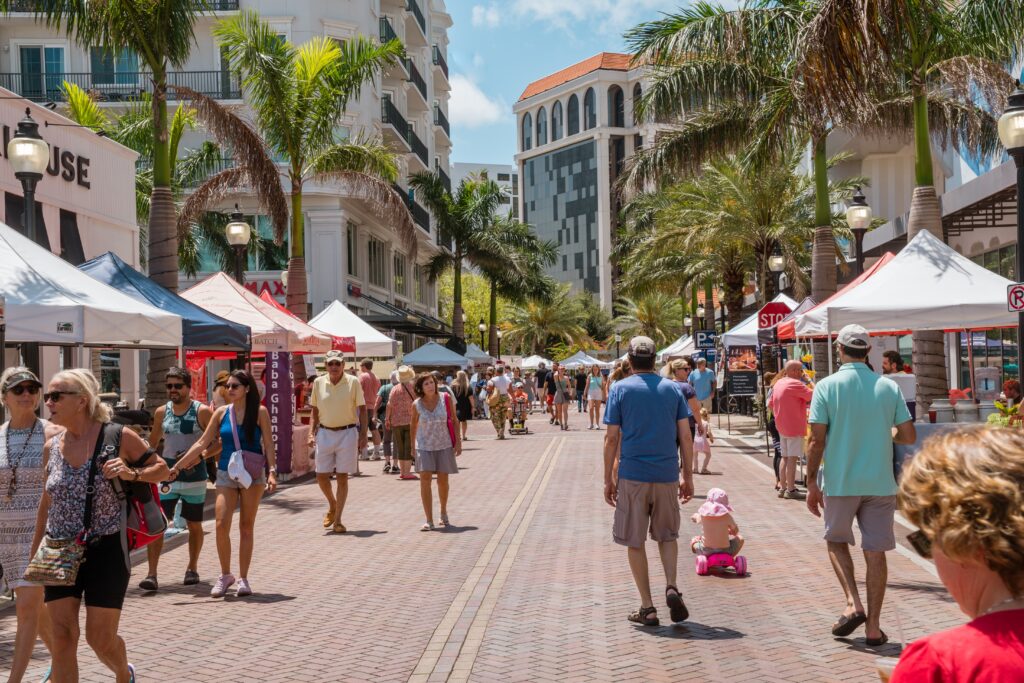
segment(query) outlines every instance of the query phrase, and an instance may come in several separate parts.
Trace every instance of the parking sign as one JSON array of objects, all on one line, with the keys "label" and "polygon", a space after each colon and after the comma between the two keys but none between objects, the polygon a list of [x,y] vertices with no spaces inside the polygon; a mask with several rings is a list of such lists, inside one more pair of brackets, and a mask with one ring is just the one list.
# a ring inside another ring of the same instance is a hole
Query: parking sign
[{"label": "parking sign", "polygon": [[695,348],[699,350],[706,350],[715,348],[716,335],[716,331],[702,329],[695,332]]}]

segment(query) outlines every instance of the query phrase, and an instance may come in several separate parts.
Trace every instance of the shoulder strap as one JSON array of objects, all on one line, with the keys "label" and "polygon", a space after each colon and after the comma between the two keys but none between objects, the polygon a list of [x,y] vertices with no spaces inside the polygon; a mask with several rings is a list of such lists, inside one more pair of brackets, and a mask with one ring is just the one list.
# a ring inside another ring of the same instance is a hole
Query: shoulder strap
[{"label": "shoulder strap", "polygon": [[410,398],[411,399],[415,401],[415,397],[412,392],[411,393],[408,387],[408,386],[403,383],[402,385],[401,385]]},{"label": "shoulder strap", "polygon": [[236,452],[237,451],[241,450],[240,440],[239,439],[237,426],[234,415],[233,406],[228,406],[227,411],[229,418]]},{"label": "shoulder strap", "polygon": [[98,458],[104,445],[107,440],[106,425],[103,425],[99,433],[90,462],[90,466],[87,481],[85,504],[85,508],[83,516],[83,537],[87,536],[91,527],[93,508],[95,489],[95,479],[97,471]]}]

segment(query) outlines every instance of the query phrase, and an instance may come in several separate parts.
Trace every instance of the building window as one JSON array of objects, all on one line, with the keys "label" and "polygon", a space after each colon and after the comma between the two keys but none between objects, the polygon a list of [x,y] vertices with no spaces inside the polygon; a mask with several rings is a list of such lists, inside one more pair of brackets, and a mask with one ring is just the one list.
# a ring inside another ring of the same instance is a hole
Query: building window
[{"label": "building window", "polygon": [[551,122],[551,140],[555,141],[563,137],[563,110],[560,102],[556,101],[552,107]]},{"label": "building window", "polygon": [[21,94],[26,97],[40,99],[44,97],[56,100],[61,89],[65,77],[64,54],[64,47],[36,46],[21,46],[19,50],[20,60]]},{"label": "building window", "polygon": [[537,145],[540,146],[547,143],[547,116],[545,108],[541,107],[537,113],[537,120],[536,124],[537,128]]},{"label": "building window", "polygon": [[372,285],[383,288],[387,286],[386,273],[386,257],[387,249],[384,242],[372,236],[367,239],[368,271],[368,280]]},{"label": "building window", "polygon": [[532,149],[532,117],[528,111],[524,116],[522,122],[522,133],[521,150],[526,151]]},{"label": "building window", "polygon": [[638,113],[640,108],[642,96],[642,85],[638,83],[634,85],[632,97],[633,113],[634,124],[640,123],[640,121]]},{"label": "building window", "polygon": [[589,88],[586,92],[584,98],[583,110],[584,124],[584,129],[587,130],[594,128],[597,124],[596,99],[594,88]]},{"label": "building window", "polygon": [[115,51],[100,47],[91,47],[90,52],[91,75],[93,84],[105,84],[131,85],[138,82],[138,57],[136,53],[127,49]]},{"label": "building window", "polygon": [[497,176],[497,180],[500,181],[508,182],[510,177],[511,176],[507,173],[498,173]]},{"label": "building window", "polygon": [[567,108],[567,134],[571,136],[579,133],[579,101],[577,96],[574,94],[569,97]]},{"label": "building window", "polygon": [[624,104],[624,94],[621,87],[616,85],[608,89],[608,114],[609,118],[608,122],[610,127],[625,127]]},{"label": "building window", "polygon": [[425,289],[424,284],[425,280],[423,266],[416,264],[413,269],[413,278],[414,298],[417,303],[423,303],[425,298]]},{"label": "building window", "polygon": [[357,276],[356,231],[356,225],[351,222],[347,222],[346,229],[347,259],[347,273],[351,276]]},{"label": "building window", "polygon": [[393,256],[394,285],[395,293],[404,296],[408,296],[408,284],[406,274],[406,261],[404,255],[396,251]]}]

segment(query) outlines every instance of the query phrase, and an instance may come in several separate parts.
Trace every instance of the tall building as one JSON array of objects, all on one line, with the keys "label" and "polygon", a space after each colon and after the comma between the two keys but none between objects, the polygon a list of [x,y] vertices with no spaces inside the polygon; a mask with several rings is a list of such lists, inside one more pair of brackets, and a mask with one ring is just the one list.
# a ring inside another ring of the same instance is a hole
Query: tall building
[{"label": "tall building", "polygon": [[484,176],[490,180],[495,181],[501,189],[503,194],[497,214],[519,218],[519,204],[518,172],[515,165],[507,164],[491,164],[456,162],[452,166],[452,187],[457,188],[463,179],[472,176]]},{"label": "tall building", "polygon": [[518,128],[516,163],[520,180],[520,217],[533,226],[541,239],[554,240],[559,246],[559,260],[548,272],[557,280],[570,283],[574,291],[590,291],[604,307],[610,311],[614,297],[614,279],[610,258],[619,205],[612,188],[629,156],[642,147],[644,139],[654,130],[652,124],[635,124],[633,110],[643,91],[643,69],[630,69],[630,56],[624,54],[602,53],[529,84],[514,107]]},{"label": "tall building", "polygon": [[[212,30],[217,21],[253,9],[282,37],[297,45],[322,35],[342,42],[357,35],[402,41],[409,58],[377,75],[348,106],[336,131],[339,138],[380,138],[399,154],[400,179],[395,188],[408,204],[421,238],[418,254],[409,254],[391,226],[378,219],[367,201],[351,195],[334,183],[307,183],[304,187],[305,251],[309,282],[309,312],[314,315],[337,298],[375,325],[403,341],[408,350],[422,337],[446,336],[446,327],[436,319],[437,295],[422,266],[439,247],[432,218],[410,189],[407,179],[417,172],[435,170],[448,179],[451,144],[449,121],[448,30],[452,24],[443,0],[369,0],[362,2],[340,2],[336,0],[216,0],[216,11],[197,22],[195,44],[186,64],[169,74],[169,82],[190,87],[229,105],[242,106],[241,115],[248,118],[241,86],[223,59]],[[63,32],[36,22],[32,10],[37,3],[25,0],[0,22],[0,85],[35,101],[53,101],[61,108],[61,85],[66,79],[94,94],[103,107],[117,110],[153,87],[138,56],[128,51],[115,54],[96,46],[80,47]],[[281,297],[284,291],[280,270],[267,271],[257,259],[250,259],[247,280],[250,285]],[[222,210],[237,203],[261,235],[270,235],[269,221],[259,213],[257,202],[243,191],[225,200]],[[184,137],[182,149],[198,147],[204,137],[201,131]],[[207,257],[203,271],[219,269],[214,260]],[[183,287],[195,280],[182,278]]]}]

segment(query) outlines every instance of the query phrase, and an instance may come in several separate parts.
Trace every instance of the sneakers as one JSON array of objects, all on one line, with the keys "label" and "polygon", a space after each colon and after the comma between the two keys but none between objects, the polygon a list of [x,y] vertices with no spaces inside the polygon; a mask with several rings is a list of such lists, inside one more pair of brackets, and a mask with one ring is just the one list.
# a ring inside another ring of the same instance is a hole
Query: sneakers
[{"label": "sneakers", "polygon": [[382,458],[382,454],[380,450],[374,449],[370,458],[370,460],[377,461],[381,460]]},{"label": "sneakers", "polygon": [[[132,663],[128,663],[127,666],[129,670],[129,683],[135,683],[136,679],[136,671],[134,666]],[[47,680],[49,677],[47,675]]]},{"label": "sneakers", "polygon": [[199,583],[200,579],[199,575],[196,571],[190,570],[186,570],[183,581],[183,585],[194,585]]},{"label": "sneakers", "polygon": [[392,466],[390,462],[386,462],[384,466],[383,471],[385,474],[391,473],[392,469]]},{"label": "sneakers", "polygon": [[236,591],[236,596],[239,597],[251,596],[253,592],[246,578],[242,578],[238,580],[238,585]]},{"label": "sneakers", "polygon": [[360,451],[358,460],[362,460],[365,461],[370,460],[370,457],[368,449],[364,449]]},{"label": "sneakers", "polygon": [[784,492],[785,498],[793,500],[800,500],[804,498],[803,494],[797,489],[792,489]]},{"label": "sneakers", "polygon": [[[224,597],[229,587],[235,583],[235,578],[231,573],[221,575],[211,590],[211,597],[218,598]],[[248,585],[246,582],[246,586],[248,589]]]},{"label": "sneakers", "polygon": [[146,577],[138,584],[140,589],[147,591],[158,591],[158,584],[157,577],[151,575]]}]

